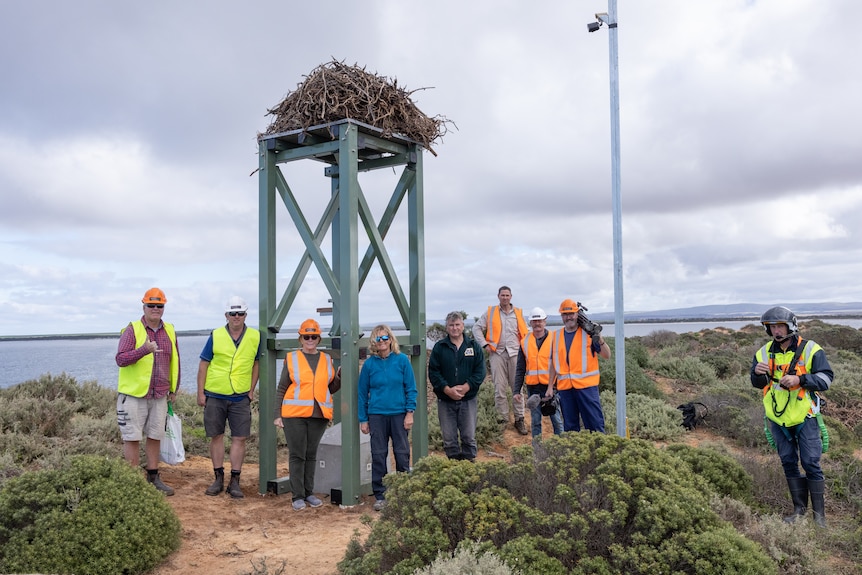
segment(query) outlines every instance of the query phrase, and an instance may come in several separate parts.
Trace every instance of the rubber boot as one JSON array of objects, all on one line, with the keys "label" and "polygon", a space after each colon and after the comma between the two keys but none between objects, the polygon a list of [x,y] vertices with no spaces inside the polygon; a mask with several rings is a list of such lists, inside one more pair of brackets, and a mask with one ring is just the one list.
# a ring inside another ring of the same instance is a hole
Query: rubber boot
[{"label": "rubber boot", "polygon": [[240,474],[232,471],[230,481],[228,486],[227,491],[230,496],[235,499],[243,498],[244,495],[240,487]]},{"label": "rubber boot", "polygon": [[785,523],[794,523],[799,517],[804,517],[807,510],[808,502],[809,485],[806,477],[799,477],[795,478],[787,478],[787,481],[794,509],[792,515],[784,518]]},{"label": "rubber boot", "polygon": [[214,470],[215,481],[206,489],[205,494],[211,496],[217,496],[223,491],[224,487],[224,468],[219,468]]},{"label": "rubber boot", "polygon": [[808,486],[811,497],[811,502],[815,524],[819,527],[826,528],[824,495],[825,487],[825,481],[823,480],[813,481],[815,480],[808,480]]}]

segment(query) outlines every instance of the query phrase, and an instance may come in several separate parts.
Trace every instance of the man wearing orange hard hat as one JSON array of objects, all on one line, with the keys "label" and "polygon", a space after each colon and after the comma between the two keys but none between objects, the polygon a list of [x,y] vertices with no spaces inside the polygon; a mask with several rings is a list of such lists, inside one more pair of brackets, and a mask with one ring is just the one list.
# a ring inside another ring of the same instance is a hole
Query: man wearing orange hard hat
[{"label": "man wearing orange hard hat", "polygon": [[585,430],[604,432],[604,420],[599,393],[600,374],[598,357],[609,359],[611,355],[610,348],[600,335],[600,330],[595,334],[587,333],[579,320],[579,306],[573,299],[564,299],[559,308],[564,327],[554,333],[551,368],[552,373],[551,382],[555,381],[562,413],[565,431],[580,431],[582,420]]},{"label": "man wearing orange hard hat", "polygon": [[172,401],[180,383],[180,359],[174,325],[163,322],[162,318],[167,300],[163,291],[155,287],[146,291],[142,299],[143,315],[140,320],[133,321],[122,331],[115,360],[119,368],[117,411],[118,422],[124,444],[124,457],[132,466],[138,466],[140,457],[139,448],[142,437],[146,436],[145,448],[147,479],[157,490],[172,496],[175,490],[163,483],[159,476],[159,462],[160,444],[165,435],[168,401]]}]

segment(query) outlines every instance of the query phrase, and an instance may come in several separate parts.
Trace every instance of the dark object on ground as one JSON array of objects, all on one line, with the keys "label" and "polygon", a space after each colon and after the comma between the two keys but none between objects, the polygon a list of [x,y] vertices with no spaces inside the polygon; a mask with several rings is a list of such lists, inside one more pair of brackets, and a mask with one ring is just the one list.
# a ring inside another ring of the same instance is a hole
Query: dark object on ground
[{"label": "dark object on ground", "polygon": [[697,402],[692,402],[678,406],[677,409],[681,411],[683,416],[683,421],[681,425],[685,428],[690,431],[696,428],[708,416],[708,408],[703,403]]}]

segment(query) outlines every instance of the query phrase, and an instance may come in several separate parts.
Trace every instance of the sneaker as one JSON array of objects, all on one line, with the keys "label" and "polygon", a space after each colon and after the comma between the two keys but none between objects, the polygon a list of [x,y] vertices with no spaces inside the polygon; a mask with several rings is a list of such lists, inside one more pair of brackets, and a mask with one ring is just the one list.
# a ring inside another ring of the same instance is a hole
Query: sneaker
[{"label": "sneaker", "polygon": [[519,418],[515,420],[514,425],[515,429],[522,435],[527,435],[528,431],[525,424],[525,420],[523,418]]},{"label": "sneaker", "polygon": [[385,499],[379,499],[381,500],[376,500],[373,506],[373,510],[376,511],[380,511],[386,506],[387,502]]},{"label": "sneaker", "polygon": [[166,485],[161,481],[160,477],[157,473],[156,475],[148,475],[147,480],[159,491],[163,493],[167,496],[171,496],[174,495],[174,489]]},{"label": "sneaker", "polygon": [[304,500],[300,499],[299,499],[292,502],[292,506],[295,511],[299,511],[304,509],[306,508],[306,504]]},{"label": "sneaker", "polygon": [[311,508],[316,508],[322,506],[324,502],[314,495],[310,495],[305,498],[305,500]]}]

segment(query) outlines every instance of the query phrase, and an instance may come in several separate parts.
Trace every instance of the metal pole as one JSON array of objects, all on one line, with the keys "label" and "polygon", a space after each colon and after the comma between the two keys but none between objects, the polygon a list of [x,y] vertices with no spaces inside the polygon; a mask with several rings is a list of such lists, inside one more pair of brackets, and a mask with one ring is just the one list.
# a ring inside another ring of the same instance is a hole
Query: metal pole
[{"label": "metal pole", "polygon": [[617,4],[616,0],[608,0],[608,14],[596,14],[597,19],[609,26],[609,57],[611,136],[612,174],[614,281],[614,289],[615,329],[614,333],[616,377],[616,425],[618,436],[628,437],[626,409],[625,346],[623,279],[621,205],[620,136],[619,105],[619,82]]}]

